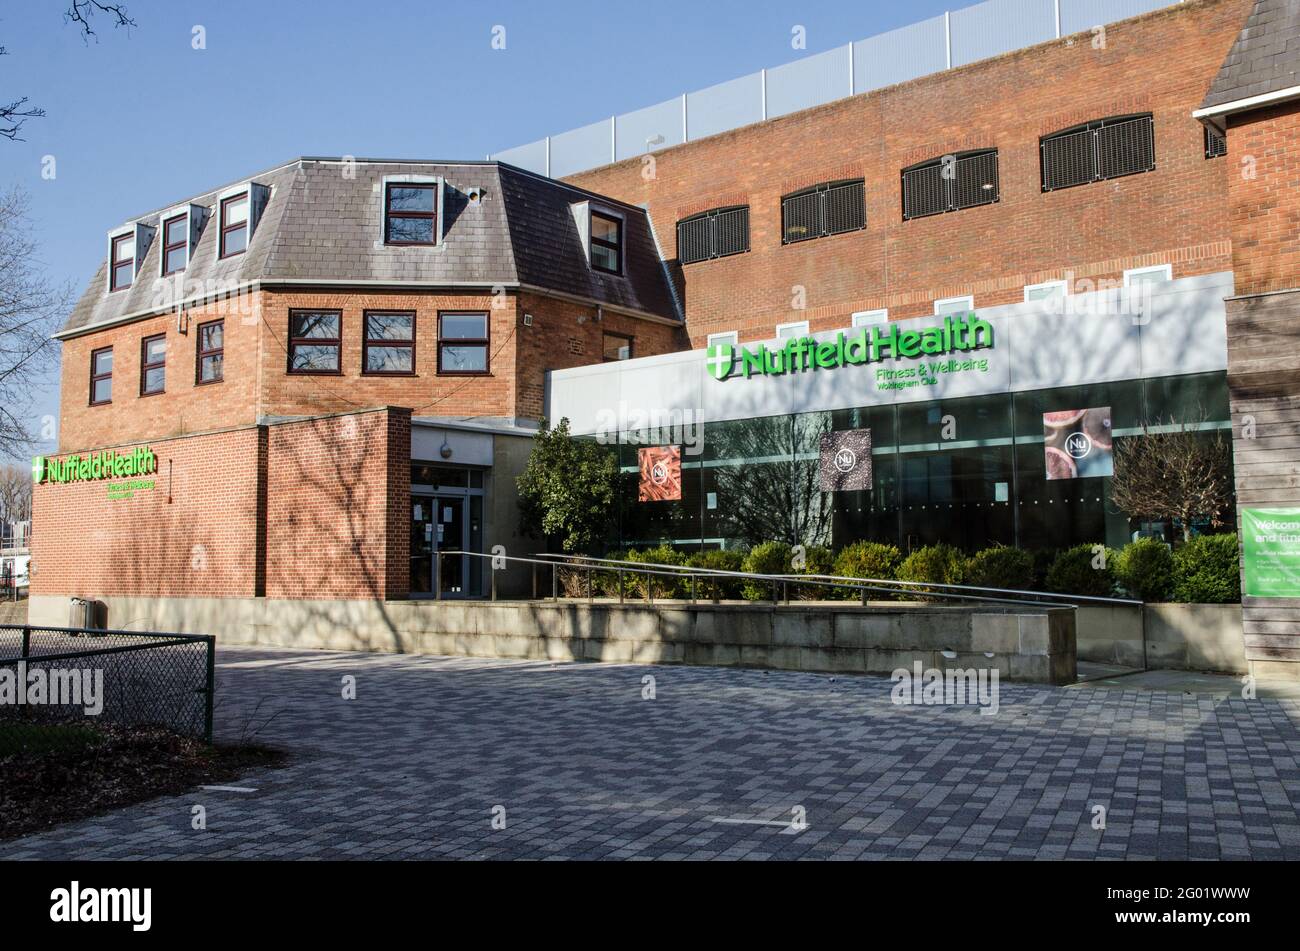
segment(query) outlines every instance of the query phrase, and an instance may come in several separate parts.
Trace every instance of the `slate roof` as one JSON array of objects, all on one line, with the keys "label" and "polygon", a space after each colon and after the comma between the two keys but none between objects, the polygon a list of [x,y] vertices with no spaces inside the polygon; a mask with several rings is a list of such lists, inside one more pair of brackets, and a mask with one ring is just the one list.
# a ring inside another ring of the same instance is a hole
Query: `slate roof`
[{"label": "slate roof", "polygon": [[1205,109],[1290,88],[1300,84],[1300,0],[1257,0],[1238,37],[1215,78],[1201,108]]},{"label": "slate roof", "polygon": [[[229,286],[250,282],[312,281],[458,286],[529,285],[667,319],[682,319],[646,211],[500,162],[414,162],[358,159],[352,167],[338,159],[300,158],[245,180],[271,187],[270,197],[245,254],[217,259],[217,201],[239,181],[130,219],[158,228],[130,289],[110,293],[107,289],[107,232],[104,259],[58,335],[63,336],[159,310],[157,279],[161,272],[161,217],[189,201],[212,211],[183,275],[184,281]],[[382,244],[382,179],[400,175],[441,176],[445,179],[442,245],[436,247],[395,247]],[[590,268],[571,206],[588,200],[624,216],[625,275],[609,275]],[[471,204],[467,193],[470,188],[482,189],[482,201]]]}]

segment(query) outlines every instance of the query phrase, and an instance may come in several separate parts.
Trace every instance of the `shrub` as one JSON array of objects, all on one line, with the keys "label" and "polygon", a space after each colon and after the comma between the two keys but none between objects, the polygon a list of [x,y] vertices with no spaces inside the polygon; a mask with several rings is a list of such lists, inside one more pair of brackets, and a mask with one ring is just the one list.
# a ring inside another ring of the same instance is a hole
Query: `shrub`
[{"label": "shrub", "polygon": [[1034,558],[1030,553],[1022,549],[1001,545],[996,545],[979,552],[969,559],[966,569],[966,584],[995,588],[1024,590],[1032,588],[1034,581]]},{"label": "shrub", "polygon": [[[678,599],[686,596],[689,589],[689,581],[685,576],[675,577],[664,574],[647,575],[643,574],[627,574],[624,579],[627,592],[637,597],[646,597],[647,583],[655,599]],[[685,565],[687,560],[684,554],[665,544],[641,551],[631,550],[627,553],[627,560],[638,563],[668,565]]]},{"label": "shrub", "polygon": [[1037,590],[1047,590],[1047,575],[1052,565],[1060,553],[1060,549],[1040,549],[1033,552],[1033,582],[1032,589]]},{"label": "shrub", "polygon": [[[792,547],[781,541],[768,541],[755,546],[745,558],[742,571],[763,574],[790,574]],[[746,581],[742,589],[744,597],[749,600],[758,601],[771,599],[773,590],[771,581]]]},{"label": "shrub", "polygon": [[[737,550],[712,549],[694,553],[687,559],[687,564],[692,567],[729,571],[744,571],[745,554]],[[740,598],[742,594],[741,579],[722,576],[700,577],[697,582],[697,592],[699,599],[715,598],[723,600]]]},{"label": "shrub", "polygon": [[[907,556],[900,565],[896,575],[899,580],[917,582],[932,582],[938,584],[961,584],[964,578],[966,558],[957,548],[944,544],[920,547]],[[916,590],[922,593],[929,589],[921,588]]]},{"label": "shrub", "polygon": [[1146,601],[1165,601],[1169,597],[1173,582],[1173,558],[1169,546],[1162,541],[1154,538],[1141,538],[1125,546],[1115,558],[1115,577],[1131,595]]},{"label": "shrub", "polygon": [[[814,545],[805,547],[803,567],[794,571],[797,573],[811,575],[829,575],[833,573],[834,561],[834,554],[828,547]],[[805,585],[790,585],[790,597],[799,600],[829,600],[839,597],[839,589],[829,587],[819,584],[814,583]]]},{"label": "shrub", "polygon": [[1107,549],[1100,568],[1093,566],[1097,556],[1091,544],[1083,544],[1062,551],[1053,562],[1046,576],[1046,587],[1049,592],[1105,597],[1112,595],[1114,587],[1114,574],[1113,570],[1114,552]]},{"label": "shrub", "polygon": [[1240,585],[1238,537],[1230,533],[1195,537],[1173,553],[1173,596],[1175,601],[1195,603],[1237,603],[1241,599]]},{"label": "shrub", "polygon": [[[834,564],[834,574],[847,578],[864,578],[894,581],[901,558],[901,552],[893,545],[864,541],[847,546],[841,550]],[[871,592],[868,596],[877,599],[892,599],[892,594]],[[850,598],[856,595],[844,589],[840,597]]]}]

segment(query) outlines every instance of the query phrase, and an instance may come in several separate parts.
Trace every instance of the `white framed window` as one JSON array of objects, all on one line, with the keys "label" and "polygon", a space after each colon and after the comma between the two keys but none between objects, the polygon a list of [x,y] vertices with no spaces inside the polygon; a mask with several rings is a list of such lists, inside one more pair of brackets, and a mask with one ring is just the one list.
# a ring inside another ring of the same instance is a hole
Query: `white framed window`
[{"label": "white framed window", "polygon": [[809,332],[809,323],[807,320],[778,324],[776,327],[776,339],[781,340],[806,336]]},{"label": "white framed window", "polygon": [[1146,283],[1154,283],[1172,281],[1172,266],[1166,263],[1152,266],[1125,270],[1123,276],[1124,287],[1136,286]]},{"label": "white framed window", "polygon": [[888,322],[888,308],[879,309],[855,312],[851,315],[851,326],[854,328],[860,328],[874,325],[883,324]]},{"label": "white framed window", "polygon": [[707,336],[707,346],[711,347],[720,344],[728,344],[734,347],[738,345],[738,331],[728,331],[710,334]]},{"label": "white framed window", "polygon": [[936,316],[941,315],[974,311],[974,302],[973,295],[957,296],[934,301],[934,312]]},{"label": "white framed window", "polygon": [[1064,280],[1058,280],[1024,286],[1024,301],[1029,302],[1064,297],[1069,294],[1069,283]]}]

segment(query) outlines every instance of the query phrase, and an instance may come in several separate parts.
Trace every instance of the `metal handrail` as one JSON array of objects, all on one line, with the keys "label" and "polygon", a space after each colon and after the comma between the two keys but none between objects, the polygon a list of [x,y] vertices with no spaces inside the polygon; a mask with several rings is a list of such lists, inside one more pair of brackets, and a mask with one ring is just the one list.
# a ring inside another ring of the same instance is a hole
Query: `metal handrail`
[{"label": "metal handrail", "polygon": [[[700,567],[638,562],[581,555],[538,553],[531,558],[460,550],[435,551],[435,598],[441,599],[441,557],[460,556],[492,559],[491,598],[497,600],[496,581],[497,561],[533,564],[533,597],[538,598],[538,565],[552,568],[552,599],[558,600],[558,567],[586,569],[588,601],[594,601],[593,575],[596,570],[617,571],[619,578],[619,602],[624,602],[623,574],[681,578],[691,581],[690,603],[697,601],[695,583],[697,578],[722,577],[744,581],[772,583],[772,603],[779,603],[778,588],[780,584],[786,604],[790,603],[789,588],[791,584],[858,591],[865,605],[868,592],[902,595],[924,595],[955,600],[1007,604],[1032,603],[1074,608],[1081,602],[1142,606],[1144,602],[1134,599],[1112,598],[931,582],[855,578],[818,574],[772,574]],[[646,599],[653,604],[653,586],[647,582]]]}]

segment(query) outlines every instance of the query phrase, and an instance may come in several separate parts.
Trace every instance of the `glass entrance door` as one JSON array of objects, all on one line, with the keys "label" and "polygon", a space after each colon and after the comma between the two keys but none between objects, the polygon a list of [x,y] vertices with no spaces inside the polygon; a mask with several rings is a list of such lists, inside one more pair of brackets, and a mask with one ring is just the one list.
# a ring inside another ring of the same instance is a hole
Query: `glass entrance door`
[{"label": "glass entrance door", "polygon": [[412,517],[410,543],[410,593],[413,597],[433,596],[433,555],[435,540],[435,516],[436,500],[430,496],[412,495]]},{"label": "glass entrance door", "polygon": [[[434,530],[435,546],[439,552],[467,551],[465,497],[439,496],[433,499],[436,508]],[[467,555],[455,556],[444,556],[440,559],[441,581],[441,591],[444,598],[465,597],[468,593],[466,586],[468,576]]]}]

